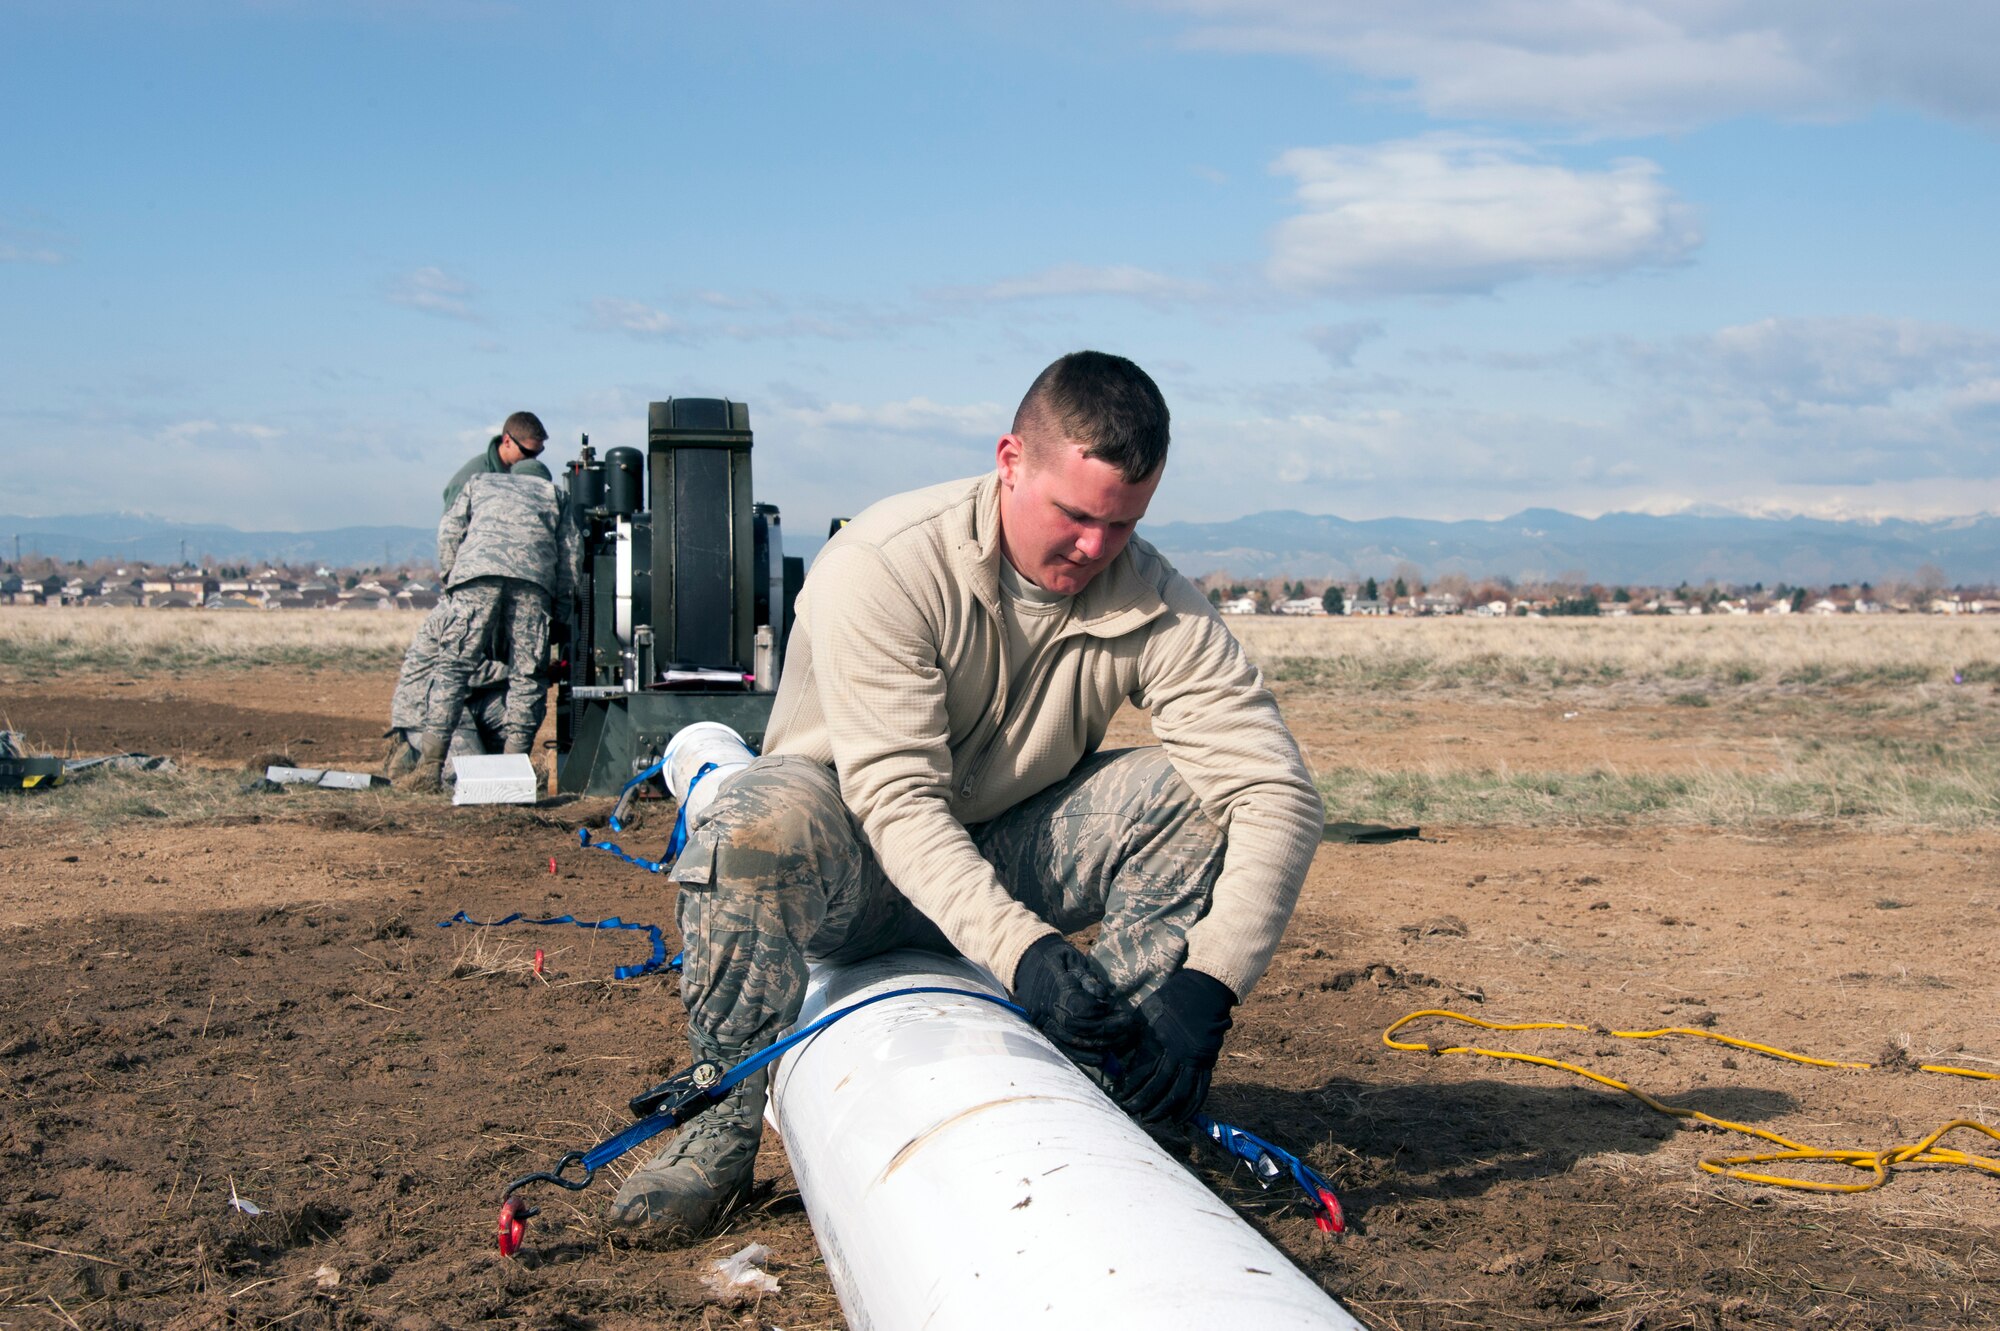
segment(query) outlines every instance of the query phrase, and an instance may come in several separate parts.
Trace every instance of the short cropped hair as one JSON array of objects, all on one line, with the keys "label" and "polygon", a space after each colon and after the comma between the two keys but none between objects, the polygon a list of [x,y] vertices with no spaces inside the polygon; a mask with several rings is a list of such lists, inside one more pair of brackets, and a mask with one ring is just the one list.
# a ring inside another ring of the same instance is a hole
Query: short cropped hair
[{"label": "short cropped hair", "polygon": [[535,414],[527,411],[517,411],[508,417],[503,426],[503,435],[520,443],[544,443],[549,437],[548,432]]},{"label": "short cropped hair", "polygon": [[1028,390],[1014,416],[1013,430],[1033,449],[1058,434],[1084,446],[1084,456],[1115,465],[1128,485],[1150,478],[1164,462],[1168,450],[1170,417],[1164,398],[1154,381],[1130,359],[1085,349],[1065,355],[1044,369]]}]

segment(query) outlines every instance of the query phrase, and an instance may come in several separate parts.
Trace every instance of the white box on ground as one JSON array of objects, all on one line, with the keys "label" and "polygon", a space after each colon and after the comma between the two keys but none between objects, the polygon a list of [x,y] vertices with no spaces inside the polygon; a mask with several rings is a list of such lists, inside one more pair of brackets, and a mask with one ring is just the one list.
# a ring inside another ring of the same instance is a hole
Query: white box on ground
[{"label": "white box on ground", "polygon": [[461,756],[452,760],[456,775],[454,805],[514,803],[534,803],[538,796],[538,779],[530,758],[523,754]]}]

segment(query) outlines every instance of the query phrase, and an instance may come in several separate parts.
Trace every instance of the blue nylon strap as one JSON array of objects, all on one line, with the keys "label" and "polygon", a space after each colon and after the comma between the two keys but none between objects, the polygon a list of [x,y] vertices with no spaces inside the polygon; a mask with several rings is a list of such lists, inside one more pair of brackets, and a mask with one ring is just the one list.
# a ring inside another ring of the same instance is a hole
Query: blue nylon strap
[{"label": "blue nylon strap", "polygon": [[1281,1168],[1287,1170],[1293,1180],[1307,1196],[1309,1206],[1317,1213],[1325,1209],[1320,1193],[1333,1194],[1331,1184],[1298,1157],[1248,1132],[1198,1113],[1192,1120],[1192,1126],[1231,1155],[1249,1165],[1260,1186],[1268,1188]]},{"label": "blue nylon strap", "polygon": [[634,1122],[623,1130],[584,1153],[580,1162],[585,1170],[592,1173],[632,1149],[675,1126],[676,1120],[672,1114],[656,1113]]},{"label": "blue nylon strap", "polygon": [[[942,994],[973,998],[995,1004],[1025,1017],[1025,1012],[1014,1003],[985,992],[939,986],[916,986],[876,995],[829,1013],[735,1065],[706,1093],[713,1099],[721,1099],[734,1087],[832,1023],[874,1003],[914,994]],[[626,1152],[677,1125],[675,1115],[663,1111],[643,1118],[582,1154],[582,1168],[592,1173]]]},{"label": "blue nylon strap", "polygon": [[438,927],[447,928],[460,923],[481,927],[499,927],[518,922],[547,926],[567,924],[589,929],[620,929],[646,932],[651,938],[652,950],[650,959],[640,965],[616,967],[614,977],[621,980],[640,977],[668,965],[663,936],[658,925],[624,922],[618,915],[595,921],[578,920],[570,915],[532,919],[517,911],[493,922],[474,920],[461,909],[450,918],[438,923]]},{"label": "blue nylon strap", "polygon": [[699,782],[716,769],[718,764],[711,762],[703,765],[689,781],[687,790],[680,801],[676,823],[663,859],[669,863],[675,861],[685,847],[688,835],[687,818],[687,804]]},{"label": "blue nylon strap", "polygon": [[664,872],[672,867],[671,859],[664,861],[651,860],[629,854],[615,843],[607,841],[593,841],[587,828],[578,827],[579,845],[586,849],[598,849],[612,854],[619,859],[656,874]]},{"label": "blue nylon strap", "polygon": [[883,993],[861,1000],[820,1017],[808,1025],[784,1037],[765,1049],[743,1060],[726,1072],[709,1094],[718,1099],[736,1085],[777,1059],[792,1048],[843,1017],[877,1003],[914,994],[938,994],[973,998],[1005,1008],[1027,1019],[1026,1011],[1013,1002],[986,992],[945,986],[914,986]]},{"label": "blue nylon strap", "polygon": [[624,831],[618,811],[624,808],[631,793],[645,781],[661,772],[667,762],[664,756],[636,775],[622,787],[617,801],[608,821],[612,830],[616,832]]},{"label": "blue nylon strap", "polygon": [[[1286,1168],[1316,1215],[1326,1215],[1332,1191],[1329,1182],[1298,1157],[1257,1136],[1198,1113],[1190,1124],[1233,1156],[1249,1165],[1260,1186],[1267,1187]],[[1014,1002],[983,991],[944,986],[912,986],[868,997],[826,1014],[731,1067],[706,1094],[719,1100],[745,1080],[833,1023],[875,1003],[916,994],[936,994],[969,998],[994,1004],[1026,1018],[1026,1012]],[[583,1153],[581,1163],[588,1177],[617,1157],[668,1130],[687,1118],[664,1111],[644,1117]],[[461,913],[446,924],[465,919]]]},{"label": "blue nylon strap", "polygon": [[[587,828],[578,827],[580,847],[603,850],[626,862],[656,874],[669,870],[685,846],[687,838],[687,797],[683,796],[669,846],[660,860],[652,860],[630,854],[615,843],[607,841],[593,841]],[[636,787],[660,770],[666,760],[662,759],[637,775],[623,789],[608,821],[612,830],[622,832],[624,828],[618,813]],[[703,764],[689,783],[687,795],[691,796],[698,783],[717,768],[717,763]]]}]

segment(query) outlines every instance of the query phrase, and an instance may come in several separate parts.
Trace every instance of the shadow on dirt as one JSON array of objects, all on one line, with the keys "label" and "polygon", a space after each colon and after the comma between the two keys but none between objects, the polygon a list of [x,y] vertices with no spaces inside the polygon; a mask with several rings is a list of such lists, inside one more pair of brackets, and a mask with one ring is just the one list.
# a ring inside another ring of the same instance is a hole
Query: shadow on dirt
[{"label": "shadow on dirt", "polygon": [[[1369,1207],[1390,1201],[1459,1200],[1481,1196],[1501,1184],[1566,1175],[1587,1157],[1647,1155],[1686,1127],[1617,1092],[1574,1086],[1535,1086],[1488,1079],[1383,1085],[1339,1077],[1308,1091],[1253,1086],[1218,1089],[1208,1112],[1322,1164],[1353,1220],[1364,1220]],[[1798,1103],[1788,1092],[1719,1086],[1667,1099],[1717,1117],[1751,1124],[1793,1111]]]}]

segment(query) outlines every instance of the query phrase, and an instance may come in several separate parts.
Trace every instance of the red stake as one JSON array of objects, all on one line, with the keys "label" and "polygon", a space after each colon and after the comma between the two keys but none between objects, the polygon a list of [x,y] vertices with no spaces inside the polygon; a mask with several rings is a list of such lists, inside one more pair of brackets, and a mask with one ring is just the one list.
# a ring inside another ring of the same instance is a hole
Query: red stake
[{"label": "red stake", "polygon": [[557,862],[555,856],[549,857],[549,871],[551,876],[557,876]]},{"label": "red stake", "polygon": [[544,951],[539,948],[535,950],[533,962],[533,974],[537,977],[542,977],[544,969]]}]

